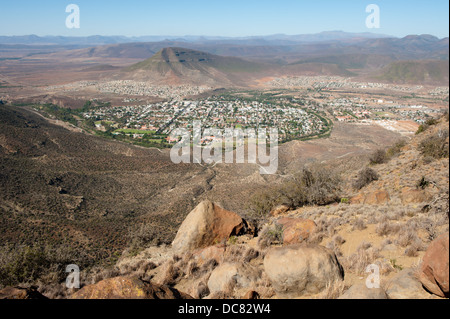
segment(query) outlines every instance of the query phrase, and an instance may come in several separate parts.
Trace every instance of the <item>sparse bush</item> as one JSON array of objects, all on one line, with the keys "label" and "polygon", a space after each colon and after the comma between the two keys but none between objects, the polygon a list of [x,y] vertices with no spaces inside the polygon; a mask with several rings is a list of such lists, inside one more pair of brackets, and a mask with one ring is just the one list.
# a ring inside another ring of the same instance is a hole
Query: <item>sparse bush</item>
[{"label": "sparse bush", "polygon": [[361,218],[359,218],[355,220],[353,224],[352,230],[354,231],[355,230],[363,230],[367,228],[367,227],[363,219]]},{"label": "sparse bush", "polygon": [[443,130],[429,137],[420,143],[419,148],[421,154],[425,157],[429,156],[435,159],[448,158],[449,156],[449,145],[447,140],[449,136],[449,130]]},{"label": "sparse bush", "polygon": [[416,133],[416,135],[420,134],[427,130],[430,126],[436,125],[438,122],[438,120],[431,118],[432,119],[428,119],[424,124],[420,125]]},{"label": "sparse bush", "polygon": [[404,140],[400,140],[391,147],[386,151],[386,156],[389,158],[391,158],[401,153],[401,149],[406,146],[406,141]]},{"label": "sparse bush", "polygon": [[6,244],[0,248],[0,286],[15,286],[19,284],[33,284],[40,280],[44,280],[51,277],[59,284],[66,276],[65,267],[70,264],[77,263],[80,267],[84,265],[77,255],[69,250],[61,248],[55,248],[47,246],[34,245],[32,246]]},{"label": "sparse bush", "polygon": [[374,165],[386,163],[388,159],[386,151],[382,149],[378,149],[371,154],[369,158],[369,161],[371,165]]},{"label": "sparse bush", "polygon": [[277,224],[273,226],[266,226],[261,233],[258,240],[258,243],[261,248],[265,248],[268,247],[273,244],[282,244],[283,242],[283,236],[284,230],[282,225]]},{"label": "sparse bush", "polygon": [[359,190],[373,182],[379,179],[379,176],[377,172],[370,168],[365,168],[359,172],[357,179],[354,183],[353,187],[357,190]]},{"label": "sparse bush", "polygon": [[305,169],[288,181],[276,188],[275,187],[258,193],[250,200],[249,208],[249,217],[255,219],[260,226],[265,222],[271,210],[275,207],[282,204],[295,208],[310,205],[327,205],[340,200],[340,196],[341,179],[337,174],[322,166],[315,166],[310,169]]},{"label": "sparse bush", "polygon": [[430,181],[427,180],[425,176],[424,176],[417,182],[416,187],[422,189],[423,189],[427,188],[430,184]]}]

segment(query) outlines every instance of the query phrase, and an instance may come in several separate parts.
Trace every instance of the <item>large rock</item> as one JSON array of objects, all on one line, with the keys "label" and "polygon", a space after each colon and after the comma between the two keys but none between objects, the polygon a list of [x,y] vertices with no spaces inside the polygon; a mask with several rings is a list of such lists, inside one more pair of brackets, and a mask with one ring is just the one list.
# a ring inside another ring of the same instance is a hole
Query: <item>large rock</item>
[{"label": "large rock", "polygon": [[208,285],[209,291],[213,294],[222,292],[226,292],[231,288],[235,286],[242,288],[246,288],[250,287],[252,283],[256,282],[260,276],[260,271],[256,268],[248,264],[236,263],[224,263],[218,267],[212,272],[210,277],[208,281]]},{"label": "large rock", "polygon": [[17,299],[24,300],[37,299],[35,300],[44,299],[48,299],[48,298],[44,296],[35,289],[37,288],[25,288],[11,287],[7,287],[1,290],[0,291],[0,300],[11,299],[9,300]]},{"label": "large rock", "polygon": [[277,223],[283,226],[283,244],[286,245],[298,244],[303,242],[307,240],[314,232],[316,230],[317,226],[315,222],[311,220],[298,218],[283,218],[279,220],[278,219]]},{"label": "large rock", "polygon": [[86,286],[71,296],[72,299],[193,299],[192,297],[175,289],[165,286],[161,286],[140,280],[136,277],[117,277],[104,280],[96,284]]},{"label": "large rock", "polygon": [[388,299],[388,297],[385,291],[381,288],[368,288],[366,284],[356,284],[351,287],[341,296],[337,299]]},{"label": "large rock", "polygon": [[232,236],[241,234],[245,229],[246,222],[235,213],[228,211],[209,201],[204,201],[197,206],[186,218],[182,224],[172,244],[173,248],[176,252],[185,252],[217,244],[227,240]]},{"label": "large rock", "polygon": [[328,285],[344,278],[344,272],[335,254],[330,250],[322,246],[309,244],[298,244],[284,247],[271,249],[266,255],[264,261],[264,268],[278,296],[282,298],[295,298],[307,295],[311,295],[319,293],[325,289]]},{"label": "large rock", "polygon": [[417,279],[413,270],[409,268],[403,270],[394,276],[389,282],[387,286],[386,292],[390,300],[391,299],[429,299],[433,296],[426,292],[419,280]]},{"label": "large rock", "polygon": [[440,297],[449,297],[449,233],[447,233],[442,235],[430,244],[423,258],[423,261],[420,272],[419,279],[426,289]]}]

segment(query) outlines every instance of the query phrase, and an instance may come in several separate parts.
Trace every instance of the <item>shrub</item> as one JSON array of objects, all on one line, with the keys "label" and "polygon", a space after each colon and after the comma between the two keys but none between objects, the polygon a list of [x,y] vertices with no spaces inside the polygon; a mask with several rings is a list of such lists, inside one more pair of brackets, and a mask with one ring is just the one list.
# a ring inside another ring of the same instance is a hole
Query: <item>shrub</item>
[{"label": "shrub", "polygon": [[38,280],[53,274],[57,280],[62,281],[65,277],[65,266],[75,263],[82,267],[81,260],[73,259],[77,257],[69,251],[58,248],[48,247],[37,245],[31,246],[6,244],[0,248],[0,286],[15,286],[19,284],[34,284]]},{"label": "shrub", "polygon": [[417,182],[416,187],[422,189],[423,189],[427,188],[430,184],[430,181],[427,180],[425,176],[424,176]]},{"label": "shrub", "polygon": [[378,149],[371,154],[369,160],[371,165],[374,165],[386,163],[388,158],[385,150],[381,149]]},{"label": "shrub", "polygon": [[377,172],[370,168],[365,168],[359,172],[357,179],[354,183],[353,187],[357,190],[359,190],[373,182],[379,179],[379,176]]},{"label": "shrub", "polygon": [[282,225],[277,224],[273,226],[268,226],[264,228],[259,237],[258,244],[263,248],[269,247],[270,245],[275,244],[282,244],[283,242],[283,238],[284,230]]},{"label": "shrub", "polygon": [[427,130],[430,126],[433,126],[437,124],[438,122],[438,120],[431,118],[432,119],[428,119],[424,124],[420,125],[416,133],[416,135],[420,134]]},{"label": "shrub", "polygon": [[445,158],[449,157],[449,146],[447,140],[449,134],[448,130],[444,131],[441,131],[427,138],[420,143],[419,148],[421,154],[425,157],[431,157],[437,159]]},{"label": "shrub", "polygon": [[406,141],[402,140],[399,141],[395,143],[395,144],[386,151],[386,156],[389,158],[391,158],[401,153],[401,149],[406,146]]},{"label": "shrub", "polygon": [[308,205],[326,205],[340,201],[340,195],[341,179],[337,174],[322,166],[316,166],[310,169],[306,169],[278,187],[273,187],[268,190],[258,192],[250,200],[248,208],[250,219],[255,219],[260,224],[267,219],[268,215],[273,208],[279,205],[284,204],[290,207],[300,207]]}]

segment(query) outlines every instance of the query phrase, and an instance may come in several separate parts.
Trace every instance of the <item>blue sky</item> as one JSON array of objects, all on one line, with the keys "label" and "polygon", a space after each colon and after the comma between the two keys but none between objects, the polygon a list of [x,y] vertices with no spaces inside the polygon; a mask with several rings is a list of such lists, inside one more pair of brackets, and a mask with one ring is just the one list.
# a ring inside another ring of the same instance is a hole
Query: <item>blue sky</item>
[{"label": "blue sky", "polygon": [[[245,36],[279,34],[306,34],[337,30],[352,32],[372,32],[392,35],[400,37],[410,34],[432,34],[441,38],[448,36],[449,22],[449,2],[445,0],[388,0],[307,0],[170,0],[128,0],[124,1],[86,0],[44,0],[40,1],[8,0],[0,0],[0,35],[21,35],[36,34],[41,36],[48,35],[80,36],[97,35],[121,35],[130,36],[153,35],[194,35]],[[81,29],[67,29],[64,23],[68,14],[65,10],[66,6],[72,3],[77,4],[81,11]],[[365,23],[367,15],[365,11],[366,6],[373,3],[381,8],[381,29],[367,29]]]}]

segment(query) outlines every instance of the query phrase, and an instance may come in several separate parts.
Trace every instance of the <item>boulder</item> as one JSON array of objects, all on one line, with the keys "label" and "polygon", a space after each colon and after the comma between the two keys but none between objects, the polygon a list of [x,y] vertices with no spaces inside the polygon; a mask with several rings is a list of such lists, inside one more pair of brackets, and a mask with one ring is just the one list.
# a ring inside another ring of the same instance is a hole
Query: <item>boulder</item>
[{"label": "boulder", "polygon": [[185,252],[221,243],[227,240],[232,236],[236,236],[242,234],[246,227],[246,222],[239,216],[236,213],[228,211],[209,201],[203,201],[188,215],[182,224],[172,244],[173,249],[177,252]]},{"label": "boulder", "polygon": [[286,245],[298,244],[303,242],[307,240],[314,232],[316,230],[317,226],[315,222],[311,220],[298,218],[283,218],[279,220],[276,223],[283,226],[283,244]]},{"label": "boulder", "polygon": [[445,233],[431,243],[424,256],[420,271],[419,278],[424,287],[429,291],[438,296],[449,298],[449,233]]},{"label": "boulder", "polygon": [[0,291],[0,300],[12,300],[16,299],[25,300],[38,300],[49,299],[40,293],[39,293],[35,287],[30,288],[8,287],[7,287],[1,290]]},{"label": "boulder", "polygon": [[228,292],[226,291],[235,286],[241,288],[246,288],[250,286],[253,282],[257,281],[260,276],[260,271],[256,268],[248,264],[236,263],[225,263],[215,268],[210,277],[208,281],[208,285],[209,291],[213,294],[223,292]]},{"label": "boulder", "polygon": [[295,298],[307,295],[317,294],[324,290],[328,285],[344,278],[344,272],[335,254],[330,250],[322,246],[310,244],[298,244],[277,248],[272,248],[266,255],[264,259],[264,269],[270,280],[277,295],[282,298]]},{"label": "boulder", "polygon": [[385,291],[381,288],[368,288],[366,284],[360,283],[362,284],[356,284],[351,287],[341,296],[337,299],[388,299],[388,297]]},{"label": "boulder", "polygon": [[422,285],[411,268],[408,268],[403,270],[394,276],[389,282],[387,286],[386,292],[390,300],[391,299],[430,299],[432,295],[426,292]]},{"label": "boulder", "polygon": [[116,277],[101,281],[96,284],[85,286],[77,292],[72,295],[70,299],[156,299],[193,299],[192,297],[173,288],[166,286],[161,286],[146,282],[135,277]]}]

